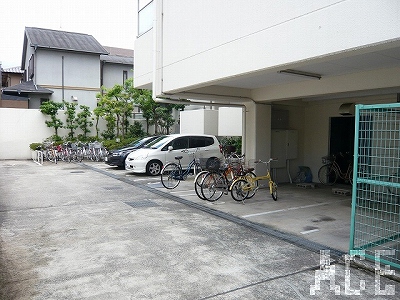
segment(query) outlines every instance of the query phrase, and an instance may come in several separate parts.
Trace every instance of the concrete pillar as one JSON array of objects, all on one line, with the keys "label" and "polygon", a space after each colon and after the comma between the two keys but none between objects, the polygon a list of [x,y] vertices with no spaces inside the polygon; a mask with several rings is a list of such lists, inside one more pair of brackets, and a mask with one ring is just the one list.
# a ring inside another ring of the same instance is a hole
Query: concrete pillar
[{"label": "concrete pillar", "polygon": [[267,104],[257,104],[253,102],[246,103],[245,128],[245,139],[244,152],[246,155],[246,160],[252,160],[257,159],[266,160],[270,158],[271,152],[271,106]]}]

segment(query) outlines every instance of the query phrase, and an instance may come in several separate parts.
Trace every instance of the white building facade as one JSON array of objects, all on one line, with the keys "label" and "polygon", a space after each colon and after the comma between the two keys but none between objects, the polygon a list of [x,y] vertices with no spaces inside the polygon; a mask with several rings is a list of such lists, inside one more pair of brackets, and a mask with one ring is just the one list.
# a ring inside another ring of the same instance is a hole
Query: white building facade
[{"label": "white building facade", "polygon": [[[352,150],[351,134],[354,124],[351,114],[354,104],[385,103],[400,101],[400,4],[397,0],[376,1],[346,0],[299,1],[229,0],[222,1],[204,0],[200,1],[155,0],[151,1],[138,1],[139,34],[135,42],[135,87],[152,89],[154,97],[160,101],[179,102],[183,99],[225,107],[243,107],[243,150],[248,158],[263,159],[272,156],[272,130],[296,130],[297,155],[291,156],[289,167],[292,174],[297,171],[297,166],[305,165],[310,167],[315,178],[321,162],[321,157],[333,152]],[[278,179],[285,180],[287,171],[283,168],[277,170]]]}]

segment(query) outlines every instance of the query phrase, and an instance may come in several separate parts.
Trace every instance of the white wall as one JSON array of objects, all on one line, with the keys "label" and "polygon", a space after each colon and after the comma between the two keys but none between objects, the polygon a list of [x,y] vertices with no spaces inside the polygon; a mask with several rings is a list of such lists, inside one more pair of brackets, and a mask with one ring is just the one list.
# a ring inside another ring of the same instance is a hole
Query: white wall
[{"label": "white wall", "polygon": [[134,53],[134,85],[142,88],[151,89],[151,84],[153,77],[153,49],[153,30],[151,30],[135,40],[134,45],[135,52]]},{"label": "white wall", "polygon": [[[0,108],[0,120],[2,121],[2,125],[0,128],[0,159],[31,159],[31,152],[29,146],[32,143],[41,142],[54,134],[54,129],[46,126],[45,121],[49,119],[37,109],[24,109]],[[59,129],[58,134],[61,136],[65,136],[69,133],[64,129]],[[63,121],[65,121],[65,116],[63,111],[59,111],[59,118]],[[100,126],[101,130],[104,130],[105,126],[103,121],[101,119]],[[96,134],[95,129],[93,126],[91,136],[95,136]],[[77,128],[76,133],[78,134],[83,133]]]},{"label": "white wall", "polygon": [[242,122],[243,108],[235,107],[220,107],[218,110],[219,114],[218,115],[218,136],[242,136],[242,129],[243,127]]},{"label": "white wall", "polygon": [[[232,76],[275,67],[363,47],[384,41],[396,39],[400,36],[400,6],[397,0],[377,1],[350,0],[346,1],[327,0],[315,1],[293,1],[289,0],[275,1],[256,0],[244,2],[240,0],[220,1],[209,0],[193,1],[168,0],[163,2],[163,28],[160,48],[162,52],[163,92],[173,91],[196,86]],[[139,71],[136,78],[141,78],[136,84],[145,84],[151,82],[153,66],[151,56],[155,53],[151,42],[154,29],[135,41],[135,54],[143,58],[143,62],[137,57],[135,65]]]},{"label": "white wall", "polygon": [[236,107],[221,107],[216,110],[207,109],[185,110],[180,112],[180,133],[186,133],[209,134],[217,136],[242,136],[242,130],[243,126],[242,117],[243,109]]},{"label": "white wall", "polygon": [[218,110],[208,110],[201,109],[197,110],[180,111],[180,133],[185,134],[190,134],[194,133],[199,134],[205,134],[218,135]]}]

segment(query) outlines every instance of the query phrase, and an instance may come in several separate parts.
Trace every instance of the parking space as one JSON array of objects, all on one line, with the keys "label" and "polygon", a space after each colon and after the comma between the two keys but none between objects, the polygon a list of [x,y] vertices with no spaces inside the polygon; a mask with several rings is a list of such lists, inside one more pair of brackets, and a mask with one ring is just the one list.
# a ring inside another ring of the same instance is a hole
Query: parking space
[{"label": "parking space", "polygon": [[[266,225],[278,231],[288,233],[310,241],[324,245],[345,252],[349,250],[351,204],[350,187],[346,185],[337,185],[329,187],[318,184],[306,188],[294,184],[284,183],[278,185],[278,201],[274,201],[266,189],[260,189],[253,198],[247,200],[243,203],[234,201],[230,195],[223,195],[217,202],[209,202],[199,199],[194,191],[193,176],[189,176],[186,181],[182,181],[176,189],[168,190],[162,186],[159,176],[153,177],[140,174],[135,174],[100,163],[90,163],[90,166],[130,180],[181,198],[242,218],[249,221]],[[343,192],[337,194],[338,189]]]},{"label": "parking space", "polygon": [[[0,299],[228,299],[312,299],[318,273],[321,269],[319,252],[297,242],[307,240],[334,246],[329,248],[338,249],[340,228],[338,224],[346,218],[342,216],[350,201],[348,196],[334,195],[326,188],[304,189],[291,185],[279,185],[279,200],[275,202],[262,190],[244,204],[233,201],[228,195],[212,203],[198,199],[194,192],[191,177],[174,190],[166,190],[161,186],[159,177],[136,175],[100,163],[70,164],[66,163],[37,165],[30,161],[3,161],[0,165],[1,174],[0,223]],[[373,272],[351,268],[352,287],[364,279],[365,285],[362,295],[372,299],[384,299],[376,295],[376,277]],[[335,272],[334,276],[342,297],[348,294],[348,271],[342,260],[332,256]],[[337,299],[336,293],[330,289],[329,280],[324,280],[315,292],[315,298]],[[391,285],[398,290],[400,284],[381,276],[381,288]],[[271,227],[287,233],[283,238],[275,234]],[[329,241],[322,238],[323,234],[328,235]],[[393,292],[391,297],[385,299],[397,299]],[[288,235],[298,239],[286,239]]]}]

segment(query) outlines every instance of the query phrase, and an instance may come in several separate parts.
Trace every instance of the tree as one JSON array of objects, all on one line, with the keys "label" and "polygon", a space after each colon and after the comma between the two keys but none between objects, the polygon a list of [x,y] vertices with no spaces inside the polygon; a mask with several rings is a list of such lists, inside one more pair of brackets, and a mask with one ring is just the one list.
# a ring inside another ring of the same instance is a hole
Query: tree
[{"label": "tree", "polygon": [[98,106],[93,110],[93,114],[95,115],[96,125],[95,123],[96,135],[97,140],[99,137],[99,132],[100,130],[98,126],[99,124],[99,119],[105,115],[105,110],[99,100]]},{"label": "tree", "polygon": [[77,114],[77,118],[76,120],[80,129],[83,131],[83,139],[86,140],[88,132],[89,134],[91,130],[88,128],[93,126],[93,122],[90,119],[90,118],[92,114],[89,107],[85,105],[80,105],[80,107],[81,111]]},{"label": "tree", "polygon": [[58,110],[62,108],[63,107],[63,103],[61,102],[47,101],[40,105],[40,111],[44,114],[50,116],[50,120],[46,120],[45,123],[49,128],[54,128],[55,132],[55,137],[59,137],[58,134],[58,129],[63,127],[63,123],[58,117],[57,119],[58,111]]},{"label": "tree", "polygon": [[140,137],[144,136],[144,132],[141,123],[137,121],[134,121],[134,124],[129,126],[128,129],[130,135],[136,137]]},{"label": "tree", "polygon": [[122,86],[117,84],[113,88],[109,89],[103,87],[103,94],[97,96],[100,98],[99,105],[103,109],[102,113],[107,123],[107,130],[103,134],[103,136],[112,139],[112,138],[121,136],[124,137],[128,133],[129,121],[129,117],[131,116],[133,109],[133,102],[131,99],[130,94],[126,91],[127,85]]},{"label": "tree", "polygon": [[107,128],[101,135],[107,139],[113,139],[116,137],[124,137],[132,133],[132,126],[130,122],[135,103],[139,107],[143,116],[146,120],[146,130],[149,135],[148,129],[150,125],[155,125],[155,133],[168,133],[175,121],[172,117],[171,113],[174,108],[179,109],[183,109],[184,105],[161,104],[155,102],[152,98],[151,91],[147,90],[135,89],[133,86],[133,78],[128,78],[123,85],[117,85],[109,89],[102,87],[102,93],[97,95],[99,99],[98,105],[93,112],[96,117],[96,125],[97,137],[99,132],[98,127],[99,117],[104,118],[106,122]]},{"label": "tree", "polygon": [[151,92],[152,91],[144,90],[137,90],[136,98],[134,98],[134,101],[138,106],[142,113],[143,118],[145,118],[146,122],[146,133],[149,134],[148,130],[154,115],[153,112],[153,108],[156,104],[156,102],[152,99]]},{"label": "tree", "polygon": [[142,90],[136,89],[136,91],[132,92],[134,99],[134,101],[142,112],[143,117],[146,119],[147,131],[148,135],[148,129],[150,125],[155,125],[155,133],[164,133],[169,134],[170,128],[174,123],[176,119],[173,119],[171,114],[173,109],[182,110],[184,109],[185,105],[168,104],[162,104],[155,102],[152,96],[151,91],[147,90]]},{"label": "tree", "polygon": [[77,103],[63,101],[65,108],[66,106],[66,110],[64,113],[66,116],[66,124],[63,128],[69,129],[68,138],[72,140],[74,139],[75,131],[75,129],[79,127],[78,126],[76,118],[76,111]]}]

